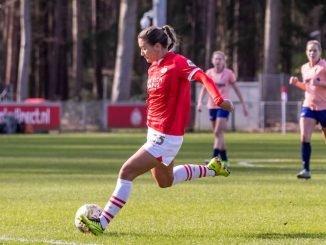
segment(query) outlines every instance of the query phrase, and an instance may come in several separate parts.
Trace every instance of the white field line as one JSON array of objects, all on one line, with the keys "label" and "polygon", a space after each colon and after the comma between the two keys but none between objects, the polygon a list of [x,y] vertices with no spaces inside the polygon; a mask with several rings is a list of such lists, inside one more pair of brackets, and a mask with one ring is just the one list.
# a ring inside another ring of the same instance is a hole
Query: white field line
[{"label": "white field line", "polygon": [[245,167],[256,167],[256,165],[252,163],[245,161],[241,161],[236,163],[239,165]]},{"label": "white field line", "polygon": [[300,159],[299,158],[297,159],[279,159],[273,158],[271,159],[255,159],[247,160],[249,159],[243,160],[238,159],[237,158],[238,162],[237,164],[245,162],[250,164],[259,163],[272,163],[276,162],[275,163],[288,161],[292,162],[293,160],[293,162],[298,161],[299,163]]},{"label": "white field line", "polygon": [[[275,165],[264,165],[261,163],[277,163],[288,162],[288,161],[292,162],[296,162],[300,163],[300,160],[296,159],[277,159],[273,158],[275,159],[262,159],[244,160],[239,160],[235,163],[238,165],[244,167],[263,167],[261,168],[267,167],[278,166],[276,167],[282,168],[282,165],[279,164]],[[323,163],[326,161],[323,159],[314,159],[313,162]]]},{"label": "white field line", "polygon": [[3,241],[8,241],[24,243],[32,244],[35,243],[41,243],[57,245],[97,245],[99,244],[91,243],[84,243],[74,242],[70,242],[59,240],[47,240],[29,239],[16,237],[12,237],[0,236],[0,242]]}]

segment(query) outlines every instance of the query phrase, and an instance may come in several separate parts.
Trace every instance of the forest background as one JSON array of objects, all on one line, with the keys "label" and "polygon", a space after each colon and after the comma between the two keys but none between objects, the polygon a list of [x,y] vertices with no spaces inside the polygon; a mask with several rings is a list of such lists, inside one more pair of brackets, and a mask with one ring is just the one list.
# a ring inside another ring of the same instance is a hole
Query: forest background
[{"label": "forest background", "polygon": [[[83,101],[107,99],[111,102],[144,100],[146,96],[146,72],[148,65],[140,55],[137,45],[137,34],[141,29],[140,21],[152,7],[153,0],[51,0],[0,0],[0,92],[3,99],[20,102],[29,97],[38,97],[53,101],[65,101],[70,100]],[[210,66],[211,53],[215,50],[222,50],[227,54],[229,67],[235,71],[239,81],[258,81],[261,74],[300,74],[300,66],[306,62],[305,45],[309,39],[318,39],[326,48],[326,3],[322,0],[313,0],[307,1],[293,0],[183,0],[173,1],[166,1],[166,22],[175,28],[180,40],[176,51],[186,56],[204,70]],[[274,100],[279,94],[278,87],[272,82],[266,82],[264,100]]]}]

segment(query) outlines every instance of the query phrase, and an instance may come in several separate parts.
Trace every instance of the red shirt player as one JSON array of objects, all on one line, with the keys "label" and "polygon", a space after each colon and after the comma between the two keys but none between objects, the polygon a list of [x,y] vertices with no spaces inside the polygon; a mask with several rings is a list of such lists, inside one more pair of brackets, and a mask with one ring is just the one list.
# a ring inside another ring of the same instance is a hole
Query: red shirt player
[{"label": "red shirt player", "polygon": [[[189,60],[182,56],[173,52],[168,52],[164,57],[157,61],[153,62],[148,71],[148,76],[147,89],[149,97],[147,100],[148,108],[148,112],[147,125],[151,128],[165,134],[181,136],[184,132],[189,115],[190,107],[190,81],[194,75],[198,75],[197,79],[201,79],[199,74],[201,70]],[[218,90],[209,83],[207,79],[204,79],[204,83],[209,87],[211,93],[214,97],[215,104],[220,105],[223,101]]]},{"label": "red shirt player", "polygon": [[222,175],[226,177],[231,173],[229,171],[218,158],[213,158],[208,165],[185,164],[174,167],[174,160],[183,142],[183,136],[187,121],[189,117],[190,103],[190,80],[195,80],[203,83],[216,104],[225,110],[230,111],[234,110],[231,102],[222,98],[213,81],[200,69],[185,57],[170,51],[174,46],[177,40],[173,28],[169,26],[165,26],[162,28],[151,26],[140,32],[138,36],[138,42],[142,55],[151,66],[148,71],[147,91],[149,96],[147,100],[148,109],[147,118],[148,131],[147,136],[147,142],[125,162],[120,170],[117,184],[99,219],[95,220],[82,216],[80,218],[94,235],[101,235],[111,221],[127,201],[132,188],[133,180],[140,175],[150,170],[159,187],[164,188],[169,187],[178,183],[202,177]]}]

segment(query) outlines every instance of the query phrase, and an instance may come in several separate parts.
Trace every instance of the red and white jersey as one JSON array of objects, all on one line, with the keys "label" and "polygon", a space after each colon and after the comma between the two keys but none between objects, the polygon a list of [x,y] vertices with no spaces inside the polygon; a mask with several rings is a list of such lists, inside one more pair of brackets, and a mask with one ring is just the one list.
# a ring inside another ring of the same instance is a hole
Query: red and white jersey
[{"label": "red and white jersey", "polygon": [[147,110],[147,125],[152,128],[162,133],[170,135],[175,135],[179,136],[184,135],[184,131],[189,118],[190,108],[190,95],[191,91],[190,86],[190,81],[193,75],[200,69],[189,60],[183,56],[169,51],[163,58],[156,62],[153,62],[149,68],[148,72],[147,91],[149,96],[146,102],[148,107]]},{"label": "red and white jersey", "polygon": [[[326,87],[317,86],[313,85],[310,83],[306,83],[305,99],[303,103],[303,106],[311,108],[314,110],[326,110]],[[324,59],[319,61],[316,65],[312,66],[308,63],[304,64],[301,68],[301,70],[303,81],[314,79],[318,79],[321,81],[326,81],[326,62]]]},{"label": "red and white jersey", "polygon": [[[224,99],[230,99],[230,89],[232,85],[236,82],[236,78],[235,75],[231,69],[225,68],[221,71],[223,72],[218,73],[215,68],[211,68],[206,71],[206,73],[213,81],[218,88],[221,94]],[[210,95],[207,101],[207,108],[210,109],[219,108],[214,102],[211,96]]]}]

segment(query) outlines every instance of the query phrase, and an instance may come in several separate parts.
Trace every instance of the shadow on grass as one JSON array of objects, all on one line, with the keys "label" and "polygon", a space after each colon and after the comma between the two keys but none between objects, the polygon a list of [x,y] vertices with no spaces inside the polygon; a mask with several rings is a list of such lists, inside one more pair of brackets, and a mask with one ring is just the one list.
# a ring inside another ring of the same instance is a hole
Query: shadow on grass
[{"label": "shadow on grass", "polygon": [[[246,239],[259,239],[269,241],[278,240],[285,240],[288,242],[292,239],[298,240],[299,239],[312,239],[319,240],[322,242],[324,242],[326,238],[326,233],[305,233],[264,233],[246,236]],[[130,240],[141,237],[146,240],[147,239],[151,239],[151,241],[155,243],[157,240],[166,239],[163,241],[170,241],[177,238],[180,238],[180,236],[176,235],[160,233],[161,234],[155,234],[143,232],[133,232],[129,233],[123,232],[106,232],[102,235],[109,239],[120,239],[122,238],[127,239],[128,236]],[[198,239],[205,236],[197,235],[192,236],[187,233],[187,239]],[[325,243],[320,243],[323,244]]]},{"label": "shadow on grass", "polygon": [[[111,231],[105,232],[100,236],[102,236],[109,239],[125,239],[125,241],[134,239],[142,239],[146,243],[143,244],[150,244],[145,241],[149,240],[155,244],[172,244],[169,242],[173,241],[178,243],[172,243],[175,244],[180,244],[181,241],[188,240],[197,240],[206,239],[208,235],[204,234],[188,233],[183,234],[175,233],[171,233],[160,231],[155,231],[151,230],[153,231],[149,231],[137,232],[136,231],[130,232],[119,232]],[[194,244],[198,244],[200,243],[196,243]]]},{"label": "shadow on grass", "polygon": [[262,233],[255,235],[253,235],[253,237],[263,239],[296,239],[300,238],[305,239],[326,239],[326,232],[324,233],[307,233],[301,232],[299,233]]}]

